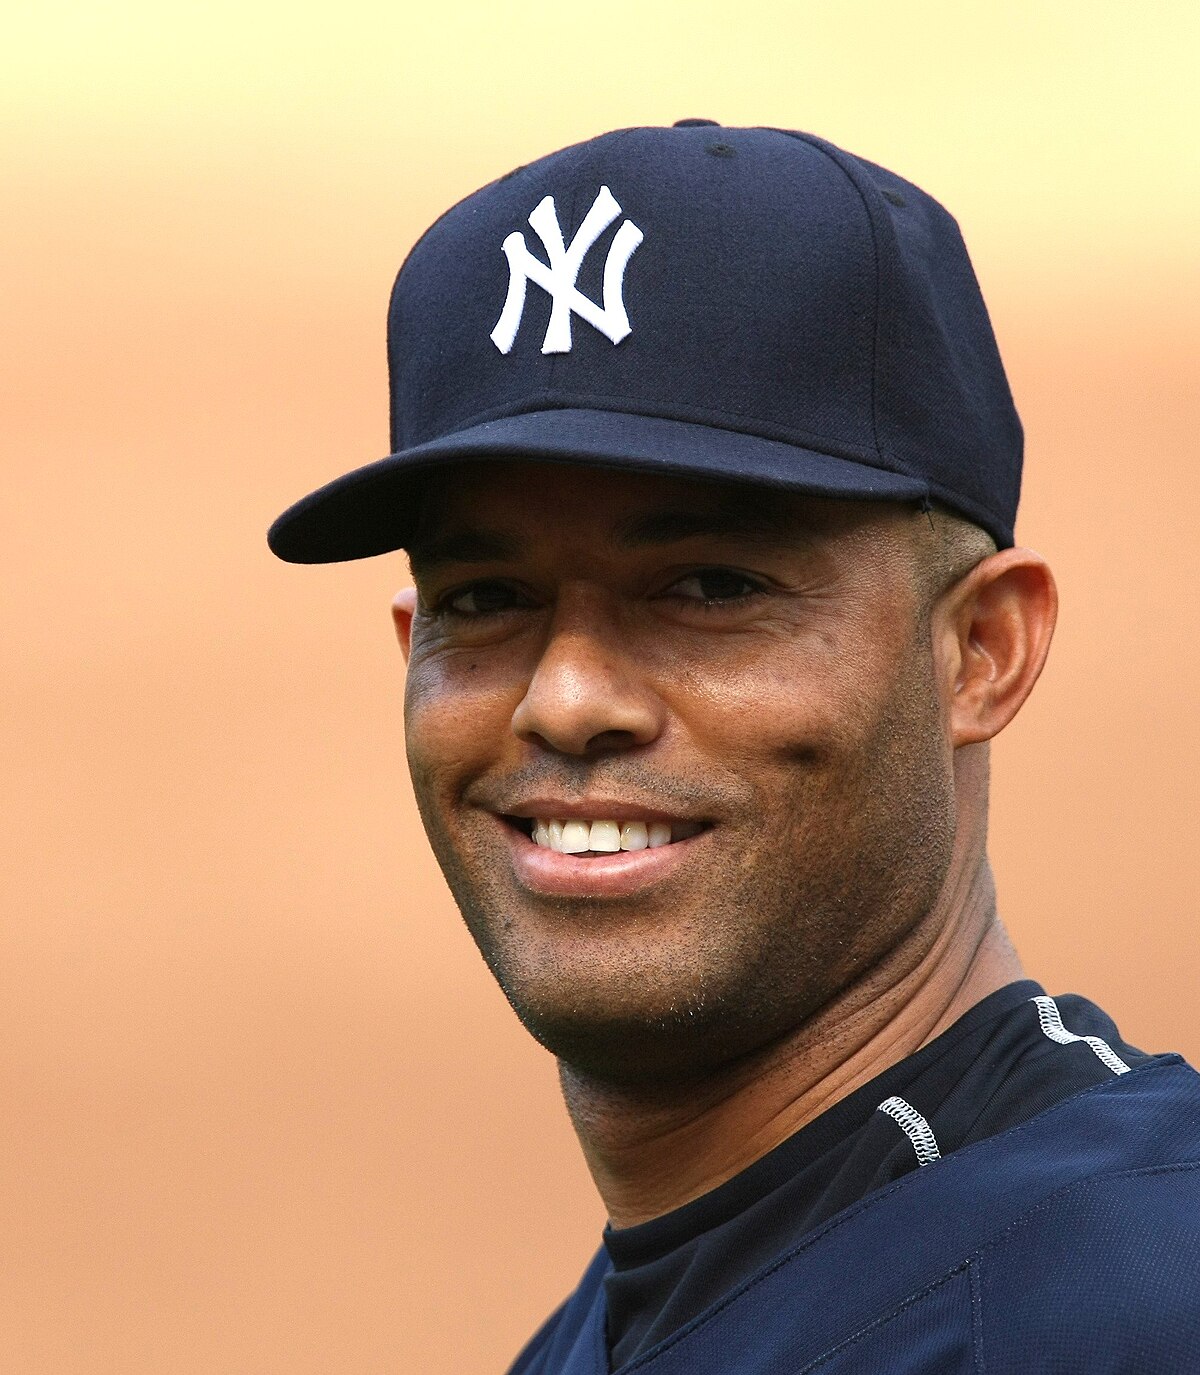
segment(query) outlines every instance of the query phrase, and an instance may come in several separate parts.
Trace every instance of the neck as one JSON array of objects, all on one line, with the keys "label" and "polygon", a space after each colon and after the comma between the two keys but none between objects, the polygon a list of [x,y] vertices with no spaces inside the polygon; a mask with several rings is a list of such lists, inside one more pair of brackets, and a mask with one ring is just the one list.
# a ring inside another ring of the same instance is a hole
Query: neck
[{"label": "neck", "polygon": [[997,918],[992,877],[981,842],[970,863],[954,864],[936,904],[896,949],[783,1040],[689,1088],[622,1089],[590,1079],[564,1064],[560,1066],[563,1092],[591,1172],[614,1227],[628,1227],[675,1209],[731,1178],[848,1094],[933,1039],[989,993],[1024,976],[1020,961]]}]

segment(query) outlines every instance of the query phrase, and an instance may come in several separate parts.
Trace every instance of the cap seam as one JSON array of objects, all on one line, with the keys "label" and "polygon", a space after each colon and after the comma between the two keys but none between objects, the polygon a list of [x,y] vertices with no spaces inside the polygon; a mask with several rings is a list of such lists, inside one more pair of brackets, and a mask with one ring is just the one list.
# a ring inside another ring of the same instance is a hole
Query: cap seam
[{"label": "cap seam", "polygon": [[871,425],[875,448],[879,458],[880,467],[895,463],[894,457],[886,453],[880,438],[877,397],[878,385],[878,363],[882,325],[882,264],[875,222],[864,191],[841,160],[819,139],[803,131],[774,130],[803,142],[821,154],[836,167],[850,184],[863,207],[870,235],[875,290],[874,297],[875,319],[872,334],[871,357]]}]

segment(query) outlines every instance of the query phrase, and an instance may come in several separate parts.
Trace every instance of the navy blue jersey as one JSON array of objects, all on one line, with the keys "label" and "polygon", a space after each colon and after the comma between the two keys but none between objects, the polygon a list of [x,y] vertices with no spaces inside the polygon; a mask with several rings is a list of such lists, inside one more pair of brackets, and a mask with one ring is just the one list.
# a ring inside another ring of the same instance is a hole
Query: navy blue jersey
[{"label": "navy blue jersey", "polygon": [[1029,1370],[1096,1374],[1200,1371],[1200,1077],[1177,1056],[1146,1056],[1123,1044],[1105,1015],[1080,998],[1053,999],[1024,982],[995,993],[934,1042],[880,1076],[713,1193],[643,1227],[611,1233],[574,1294],[520,1355],[511,1375],[607,1375],[614,1370],[660,1375],[799,1372],[987,1372]]}]

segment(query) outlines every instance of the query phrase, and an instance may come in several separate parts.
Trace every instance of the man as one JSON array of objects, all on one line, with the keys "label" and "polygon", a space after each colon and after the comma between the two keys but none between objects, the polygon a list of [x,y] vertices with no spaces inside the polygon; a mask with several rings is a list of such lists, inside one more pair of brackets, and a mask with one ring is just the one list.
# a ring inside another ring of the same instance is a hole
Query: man
[{"label": "man", "polygon": [[986,850],[989,741],[1014,717],[1041,672],[1056,616],[1054,581],[1042,557],[1013,545],[1022,437],[983,303],[954,220],[913,184],[808,135],[687,120],[670,129],[621,130],[549,156],[469,196],[428,230],[399,273],[389,315],[393,454],[308,496],[277,520],[269,539],[282,558],[316,563],[407,549],[417,589],[396,597],[395,622],[409,665],[405,720],[413,784],[431,843],[480,951],[527,1029],[558,1057],[565,1100],[610,1219],[601,1250],[574,1293],[516,1360],[526,1375],[705,1372],[1200,1371],[1200,1083],[1183,1061],[1130,1048],[1101,1010],[1077,996],[1053,999],[1027,977],[999,921]]}]

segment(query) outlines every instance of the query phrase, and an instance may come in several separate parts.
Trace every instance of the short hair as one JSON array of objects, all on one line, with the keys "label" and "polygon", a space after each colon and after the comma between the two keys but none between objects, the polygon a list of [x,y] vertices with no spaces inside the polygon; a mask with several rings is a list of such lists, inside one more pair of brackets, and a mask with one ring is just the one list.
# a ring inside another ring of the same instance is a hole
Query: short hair
[{"label": "short hair", "polygon": [[997,543],[988,532],[967,518],[938,503],[924,508],[921,520],[922,534],[917,535],[919,580],[924,612],[928,614],[941,595],[983,560],[997,552]]}]

